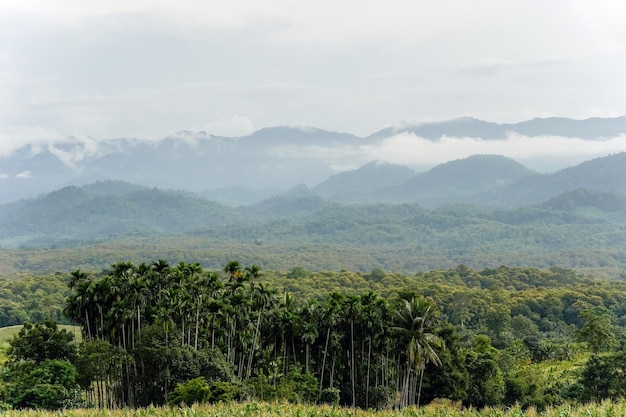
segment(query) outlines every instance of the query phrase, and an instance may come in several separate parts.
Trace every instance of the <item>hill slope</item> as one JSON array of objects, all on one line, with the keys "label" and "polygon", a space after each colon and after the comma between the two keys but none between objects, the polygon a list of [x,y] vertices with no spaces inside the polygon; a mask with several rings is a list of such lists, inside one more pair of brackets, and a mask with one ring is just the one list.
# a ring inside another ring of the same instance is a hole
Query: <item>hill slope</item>
[{"label": "hill slope", "polygon": [[232,221],[233,215],[228,208],[184,193],[145,188],[121,183],[104,182],[82,187],[69,186],[35,199],[25,200],[0,206],[0,229],[5,245],[13,240],[22,244],[30,242],[51,243],[67,240],[98,240],[133,234],[146,235],[158,233],[177,234],[188,232],[202,226],[222,224]]},{"label": "hill slope", "polygon": [[477,155],[465,159],[453,161],[440,165],[423,174],[418,175],[401,185],[389,188],[382,193],[386,202],[394,201],[415,202],[427,206],[435,206],[458,203],[482,203],[488,205],[493,204],[488,200],[483,200],[479,197],[488,192],[496,193],[523,178],[531,178],[538,175],[511,159],[495,155]]},{"label": "hill slope", "polygon": [[378,192],[382,189],[402,184],[415,176],[415,172],[408,167],[375,161],[367,164],[356,170],[343,172],[332,176],[314,188],[313,191],[319,195],[330,200],[342,203],[357,203],[376,202],[378,199]]}]

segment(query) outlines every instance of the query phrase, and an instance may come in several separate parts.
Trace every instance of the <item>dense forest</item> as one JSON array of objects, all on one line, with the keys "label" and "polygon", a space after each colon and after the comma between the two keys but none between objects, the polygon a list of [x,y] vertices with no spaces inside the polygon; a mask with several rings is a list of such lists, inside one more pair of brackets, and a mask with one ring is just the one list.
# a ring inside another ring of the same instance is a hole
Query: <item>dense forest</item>
[{"label": "dense forest", "polygon": [[146,259],[162,258],[170,262],[200,262],[209,268],[218,269],[232,258],[270,270],[287,270],[297,264],[311,270],[339,270],[343,268],[365,272],[378,268],[408,274],[464,264],[477,269],[502,265],[544,267],[560,266],[603,277],[619,278],[626,269],[626,197],[622,194],[580,189],[571,190],[543,202],[523,207],[499,207],[454,204],[429,209],[415,203],[339,205],[302,189],[249,206],[233,208],[220,205],[189,193],[145,188],[123,182],[103,182],[80,187],[67,187],[36,199],[0,206],[0,277],[28,271],[43,274],[73,270],[102,270],[121,258],[140,263]]},{"label": "dense forest", "polygon": [[[626,391],[622,376],[624,332],[626,325],[626,282],[593,279],[565,269],[499,268],[476,271],[464,265],[405,276],[376,268],[368,272],[314,272],[298,266],[284,272],[263,270],[231,261],[218,271],[208,270],[196,263],[171,264],[162,260],[149,263],[118,262],[100,273],[78,271],[50,276],[46,280],[50,294],[17,301],[4,312],[4,326],[25,318],[38,324],[28,324],[10,343],[3,374],[2,400],[7,406],[56,408],[75,405],[122,406],[245,399],[284,399],[301,402],[324,402],[368,408],[402,407],[443,398],[472,407],[520,404],[539,408],[564,402],[621,397]],[[77,348],[72,335],[44,317],[58,318],[62,309],[68,319],[81,326],[83,342]],[[36,281],[26,278],[2,281],[4,298],[33,288]],[[60,297],[66,300],[54,310],[44,309]]]}]

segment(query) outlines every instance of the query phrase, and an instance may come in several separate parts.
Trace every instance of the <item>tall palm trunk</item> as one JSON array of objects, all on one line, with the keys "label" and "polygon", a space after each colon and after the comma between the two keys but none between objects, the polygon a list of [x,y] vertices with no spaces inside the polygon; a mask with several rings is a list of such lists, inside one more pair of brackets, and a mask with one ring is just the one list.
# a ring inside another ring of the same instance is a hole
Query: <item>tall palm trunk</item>
[{"label": "tall palm trunk", "polygon": [[421,394],[423,379],[425,369],[425,365],[423,360],[420,364],[420,376],[418,389],[417,402],[417,407],[419,407],[420,406]]},{"label": "tall palm trunk", "polygon": [[320,374],[319,393],[319,398],[321,398],[321,390],[322,392],[324,374],[328,348],[330,333],[330,325],[327,330],[327,333],[325,345],[323,357],[322,366]]},{"label": "tall palm trunk", "polygon": [[371,362],[372,342],[371,337],[368,337],[368,346],[369,344],[368,353],[367,365],[366,382],[366,405],[365,403],[366,408],[369,408],[369,396],[370,374]]},{"label": "tall palm trunk", "polygon": [[354,348],[354,320],[351,320],[351,353],[350,357],[351,363],[351,374],[352,396],[352,407],[354,408],[356,405],[356,394],[355,383],[356,373],[355,369]]},{"label": "tall palm trunk", "polygon": [[196,351],[198,348],[198,343],[199,323],[199,318],[200,310],[199,305],[196,312],[195,335],[195,338],[194,347]]}]

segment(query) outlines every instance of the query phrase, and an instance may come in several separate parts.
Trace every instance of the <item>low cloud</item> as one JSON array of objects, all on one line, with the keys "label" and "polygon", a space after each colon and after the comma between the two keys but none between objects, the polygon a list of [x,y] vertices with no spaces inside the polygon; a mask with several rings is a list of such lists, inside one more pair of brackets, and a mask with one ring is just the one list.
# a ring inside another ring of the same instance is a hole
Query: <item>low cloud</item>
[{"label": "low cloud", "polygon": [[32,173],[29,171],[26,171],[19,173],[15,175],[15,178],[30,178],[32,177]]},{"label": "low cloud", "polygon": [[354,169],[355,165],[360,166],[372,161],[381,161],[408,166],[418,171],[425,171],[439,164],[479,154],[494,154],[511,158],[536,171],[545,173],[552,172],[595,158],[626,151],[626,135],[600,140],[589,140],[577,138],[554,136],[529,137],[517,134],[509,134],[505,140],[488,140],[470,137],[443,137],[438,140],[422,138],[410,133],[401,133],[372,144],[357,146],[341,146],[335,147],[313,146],[304,147],[290,146],[275,148],[271,155],[286,158],[311,158],[328,160],[329,166],[338,171]]},{"label": "low cloud", "polygon": [[384,140],[378,144],[366,148],[366,154],[373,160],[382,160],[392,163],[411,166],[417,168],[428,168],[446,162],[467,157],[478,154],[493,154],[502,155],[513,159],[532,169],[542,172],[555,171],[594,158],[622,152],[626,152],[626,135],[603,140],[588,140],[577,138],[554,136],[529,137],[516,134],[509,134],[505,140],[486,140],[479,138],[466,138],[444,137],[436,141],[423,138],[410,134],[403,133]]},{"label": "low cloud", "polygon": [[31,145],[31,151],[35,154],[39,152],[42,148],[52,145],[56,143],[68,140],[66,136],[51,129],[23,126],[5,126],[0,129],[0,158],[8,156],[25,145]]}]

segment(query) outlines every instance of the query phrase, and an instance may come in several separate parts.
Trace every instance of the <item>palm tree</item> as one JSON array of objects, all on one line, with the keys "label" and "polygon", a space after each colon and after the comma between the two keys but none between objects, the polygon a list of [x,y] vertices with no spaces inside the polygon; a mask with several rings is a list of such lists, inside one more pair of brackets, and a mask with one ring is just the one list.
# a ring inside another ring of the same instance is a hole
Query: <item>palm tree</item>
[{"label": "palm tree", "polygon": [[413,403],[409,398],[409,387],[411,383],[411,371],[416,370],[420,375],[417,397],[417,406],[420,406],[421,392],[425,365],[432,362],[438,366],[441,364],[435,348],[442,346],[442,340],[434,333],[438,322],[438,314],[434,303],[422,297],[414,297],[410,300],[402,300],[403,304],[397,312],[397,325],[393,327],[393,331],[400,335],[406,358],[406,370],[403,388],[403,405],[409,405]]},{"label": "palm tree", "polygon": [[224,268],[224,272],[226,272],[229,276],[230,281],[234,280],[238,280],[241,276],[241,266],[239,262],[237,261],[230,261]]},{"label": "palm tree", "polygon": [[[320,327],[326,327],[326,334],[320,371],[319,394],[320,399],[323,387],[324,376],[326,369],[326,363],[329,351],[329,347],[332,337],[337,331],[337,327],[341,319],[341,313],[340,309],[343,297],[342,294],[334,292],[327,297],[326,302],[320,307]],[[330,378],[330,386],[332,389],[333,373],[334,367],[331,367]]]},{"label": "palm tree", "polygon": [[[382,351],[382,343],[388,336],[385,323],[385,315],[387,311],[386,301],[373,292],[369,292],[361,296],[361,328],[359,332],[367,343],[368,349],[367,355],[365,399],[365,407],[369,408],[369,399],[370,377],[371,364],[374,342],[378,345],[376,351],[378,352]],[[366,356],[362,351],[362,358]]]},{"label": "palm tree", "polygon": [[355,358],[355,348],[354,335],[355,333],[354,328],[355,320],[361,311],[361,302],[360,297],[351,295],[344,298],[343,309],[344,318],[349,322],[350,328],[350,346],[349,350],[350,354],[349,364],[350,368],[350,378],[352,394],[352,407],[356,407],[356,381]]},{"label": "palm tree", "polygon": [[[276,294],[276,291],[261,283],[256,285],[252,282],[251,287],[251,291],[253,299],[253,308],[257,313],[257,319],[250,351],[246,376],[250,378],[252,367],[252,362],[257,344],[260,345],[259,338],[260,326],[262,315],[265,309],[270,309],[273,298]],[[255,272],[256,276],[259,276],[260,270]]]}]

